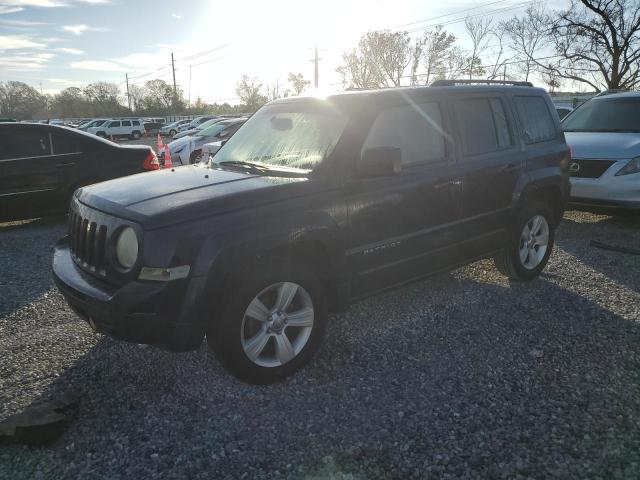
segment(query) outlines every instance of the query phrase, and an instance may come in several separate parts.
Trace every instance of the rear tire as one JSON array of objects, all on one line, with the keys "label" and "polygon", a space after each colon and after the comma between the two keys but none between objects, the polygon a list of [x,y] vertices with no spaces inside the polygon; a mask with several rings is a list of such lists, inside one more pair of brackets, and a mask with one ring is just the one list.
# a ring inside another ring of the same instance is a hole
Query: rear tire
[{"label": "rear tire", "polygon": [[554,215],[552,209],[545,203],[535,200],[525,204],[516,215],[516,219],[507,239],[507,244],[503,250],[493,258],[496,268],[504,275],[513,280],[520,281],[529,281],[539,276],[545,267],[552,252],[555,238]]},{"label": "rear tire", "polygon": [[327,321],[327,301],[324,289],[316,275],[305,267],[282,262],[247,270],[233,282],[224,297],[229,299],[221,310],[219,319],[211,323],[207,332],[207,342],[223,366],[232,374],[241,380],[253,384],[268,384],[279,381],[299,370],[310,360],[322,341]]},{"label": "rear tire", "polygon": [[171,129],[169,133],[170,136],[172,137],[176,135],[177,131],[175,129]]}]

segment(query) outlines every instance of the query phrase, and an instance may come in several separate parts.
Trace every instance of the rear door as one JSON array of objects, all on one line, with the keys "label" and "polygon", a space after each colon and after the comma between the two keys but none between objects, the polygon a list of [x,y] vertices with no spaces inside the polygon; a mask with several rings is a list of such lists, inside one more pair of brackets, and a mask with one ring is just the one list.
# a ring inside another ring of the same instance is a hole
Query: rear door
[{"label": "rear door", "polygon": [[56,160],[51,151],[51,140],[47,126],[31,125],[16,125],[0,127],[0,218],[25,218],[39,216],[60,209],[59,201],[60,173],[56,166]]},{"label": "rear door", "polygon": [[125,135],[131,135],[132,131],[132,124],[131,120],[124,120],[121,122],[121,126],[120,133],[118,134]]},{"label": "rear door", "polygon": [[363,144],[362,151],[379,147],[395,147],[402,151],[402,170],[400,174],[384,177],[363,179],[355,182],[348,196],[350,243],[348,252],[354,276],[353,295],[356,296],[402,282],[447,265],[450,260],[447,255],[447,246],[457,241],[451,234],[450,224],[455,223],[460,214],[459,201],[450,177],[451,169],[451,150],[447,141],[448,120],[439,101],[425,100],[417,103],[407,102],[380,110]]},{"label": "rear door", "polygon": [[498,92],[487,95],[470,95],[456,98],[451,104],[459,138],[457,145],[457,170],[455,183],[459,186],[462,205],[462,235],[471,241],[461,246],[460,257],[475,257],[495,248],[500,245],[503,238],[503,229],[508,223],[511,204],[518,180],[523,172],[523,163],[519,145],[515,140],[514,121],[508,106],[508,100]]}]

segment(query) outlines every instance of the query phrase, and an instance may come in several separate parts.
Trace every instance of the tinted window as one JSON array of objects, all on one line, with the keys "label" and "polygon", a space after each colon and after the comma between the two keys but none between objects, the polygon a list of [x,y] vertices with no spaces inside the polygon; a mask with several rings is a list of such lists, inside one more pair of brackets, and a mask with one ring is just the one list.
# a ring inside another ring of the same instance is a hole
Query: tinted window
[{"label": "tinted window", "polygon": [[131,123],[135,126],[139,126],[140,124],[140,122],[138,121],[134,121]]},{"label": "tinted window", "polygon": [[427,163],[445,158],[445,136],[442,126],[441,112],[438,104],[433,102],[414,105],[405,105],[384,110],[380,112],[371,128],[363,146],[363,150],[379,147],[395,147],[400,148],[402,156],[402,163],[407,165],[419,163]]},{"label": "tinted window", "polygon": [[123,128],[125,126],[130,127],[131,125],[131,121],[123,121],[122,124]]},{"label": "tinted window", "polygon": [[118,121],[112,121],[108,126],[108,128],[119,127],[120,127],[120,122]]},{"label": "tinted window", "polygon": [[0,129],[0,159],[23,158],[50,155],[50,145],[48,132],[40,129],[24,128],[4,127]]},{"label": "tinted window", "polygon": [[498,146],[502,148],[512,145],[512,138],[503,104],[503,102],[499,99],[490,99],[490,102],[497,134]]},{"label": "tinted window", "polygon": [[528,96],[514,97],[514,103],[517,114],[524,130],[525,143],[531,144],[554,139],[556,136],[556,129],[553,118],[545,100],[541,97]]},{"label": "tinted window", "polygon": [[603,97],[586,102],[572,113],[563,123],[564,131],[607,131],[640,132],[640,97]]},{"label": "tinted window", "polygon": [[75,135],[65,134],[58,132],[52,132],[53,154],[60,154],[75,153],[82,152],[82,149],[80,139]]},{"label": "tinted window", "polygon": [[[498,140],[498,134],[494,120],[493,110],[489,99],[484,98],[482,99],[469,99],[455,103],[455,110],[457,119],[460,126],[464,145],[464,153],[467,155],[474,155],[486,153],[498,150],[500,147]],[[502,113],[504,119],[504,110]]]}]

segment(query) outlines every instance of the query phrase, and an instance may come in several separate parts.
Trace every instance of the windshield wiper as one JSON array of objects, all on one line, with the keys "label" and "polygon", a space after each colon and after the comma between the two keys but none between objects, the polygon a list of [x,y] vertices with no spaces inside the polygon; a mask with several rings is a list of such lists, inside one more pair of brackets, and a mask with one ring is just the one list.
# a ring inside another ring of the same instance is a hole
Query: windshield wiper
[{"label": "windshield wiper", "polygon": [[299,172],[286,169],[280,169],[262,164],[236,160],[229,160],[216,163],[213,163],[222,166],[237,167],[246,169],[259,175],[275,174],[279,176],[302,177],[308,177],[308,171],[303,171]]}]

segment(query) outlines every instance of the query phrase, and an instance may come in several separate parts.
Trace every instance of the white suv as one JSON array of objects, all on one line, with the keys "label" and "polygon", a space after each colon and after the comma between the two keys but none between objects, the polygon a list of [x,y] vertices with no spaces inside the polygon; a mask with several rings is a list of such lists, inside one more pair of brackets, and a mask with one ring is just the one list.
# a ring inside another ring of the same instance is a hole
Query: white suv
[{"label": "white suv", "polygon": [[142,120],[138,119],[113,119],[108,121],[107,121],[100,126],[87,128],[87,132],[106,138],[111,137],[120,137],[125,136],[136,139],[140,138],[144,133],[145,131]]}]

